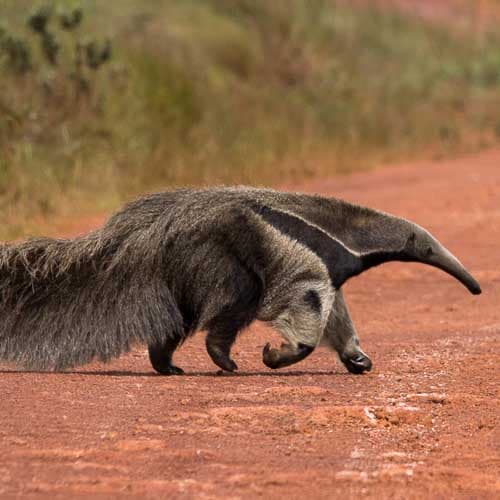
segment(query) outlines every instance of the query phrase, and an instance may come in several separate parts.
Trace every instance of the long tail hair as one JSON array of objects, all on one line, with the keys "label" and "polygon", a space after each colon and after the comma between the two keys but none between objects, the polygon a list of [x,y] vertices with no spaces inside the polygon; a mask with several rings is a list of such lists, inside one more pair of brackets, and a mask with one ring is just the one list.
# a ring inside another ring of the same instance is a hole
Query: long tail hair
[{"label": "long tail hair", "polygon": [[182,316],[163,277],[162,271],[166,257],[157,223],[158,215],[133,206],[114,216],[103,229],[75,239],[35,239],[17,244],[0,245],[0,359],[38,370],[58,370],[86,363],[94,359],[107,361],[129,350],[136,343],[160,343],[170,335],[183,334]]}]

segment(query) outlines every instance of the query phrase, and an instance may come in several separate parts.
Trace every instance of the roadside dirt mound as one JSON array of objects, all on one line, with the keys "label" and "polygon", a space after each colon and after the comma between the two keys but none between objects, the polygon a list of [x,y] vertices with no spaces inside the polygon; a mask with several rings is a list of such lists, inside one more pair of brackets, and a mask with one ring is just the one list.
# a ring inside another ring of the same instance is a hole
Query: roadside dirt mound
[{"label": "roadside dirt mound", "polygon": [[314,498],[498,498],[500,494],[499,416],[500,252],[500,150],[453,161],[404,165],[344,178],[326,179],[299,188],[329,194],[405,216],[428,228],[463,261],[481,283],[484,294],[476,298],[442,272],[418,265],[390,264],[371,271],[347,284],[346,294],[365,349],[376,364],[370,375],[350,376],[329,351],[320,349],[301,364],[274,373],[261,363],[261,347],[275,335],[258,324],[240,338],[233,352],[242,372],[234,376],[219,376],[208,358],[200,335],[182,347],[175,361],[189,373],[183,377],[163,377],[153,374],[144,350],[138,350],[109,365],[93,365],[64,374],[21,373],[5,366],[0,374],[1,410],[0,498],[34,498]]}]

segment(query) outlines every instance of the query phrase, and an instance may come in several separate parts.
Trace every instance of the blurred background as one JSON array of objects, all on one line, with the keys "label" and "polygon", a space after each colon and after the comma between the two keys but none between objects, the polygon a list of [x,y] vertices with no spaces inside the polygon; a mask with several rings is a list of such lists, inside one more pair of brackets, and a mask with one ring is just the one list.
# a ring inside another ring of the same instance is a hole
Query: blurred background
[{"label": "blurred background", "polygon": [[59,220],[109,212],[139,193],[181,185],[249,183],[259,185],[277,185],[309,178],[342,174],[390,162],[457,155],[500,143],[500,0],[182,0],[56,1],[0,0],[0,239],[55,232]]}]

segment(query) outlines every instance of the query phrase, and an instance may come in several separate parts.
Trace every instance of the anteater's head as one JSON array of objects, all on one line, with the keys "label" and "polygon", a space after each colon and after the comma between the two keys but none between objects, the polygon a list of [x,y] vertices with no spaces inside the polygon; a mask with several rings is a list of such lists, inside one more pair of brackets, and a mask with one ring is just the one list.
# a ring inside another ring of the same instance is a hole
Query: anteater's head
[{"label": "anteater's head", "polygon": [[394,261],[419,262],[441,269],[458,280],[473,294],[481,294],[480,285],[457,258],[426,230],[414,223],[404,219],[373,210],[354,207],[350,222],[342,228],[343,234],[338,235],[339,239],[346,242],[357,255],[361,262],[359,269],[360,272],[385,262]]}]

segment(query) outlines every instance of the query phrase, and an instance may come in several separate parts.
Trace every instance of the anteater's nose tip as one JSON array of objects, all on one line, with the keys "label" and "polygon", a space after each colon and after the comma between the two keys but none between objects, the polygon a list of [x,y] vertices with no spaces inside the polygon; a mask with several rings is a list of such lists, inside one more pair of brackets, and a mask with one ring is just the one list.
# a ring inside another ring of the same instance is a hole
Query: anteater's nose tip
[{"label": "anteater's nose tip", "polygon": [[477,281],[470,275],[469,275],[467,280],[464,283],[470,292],[474,295],[478,295],[482,293],[482,291],[481,287]]}]

